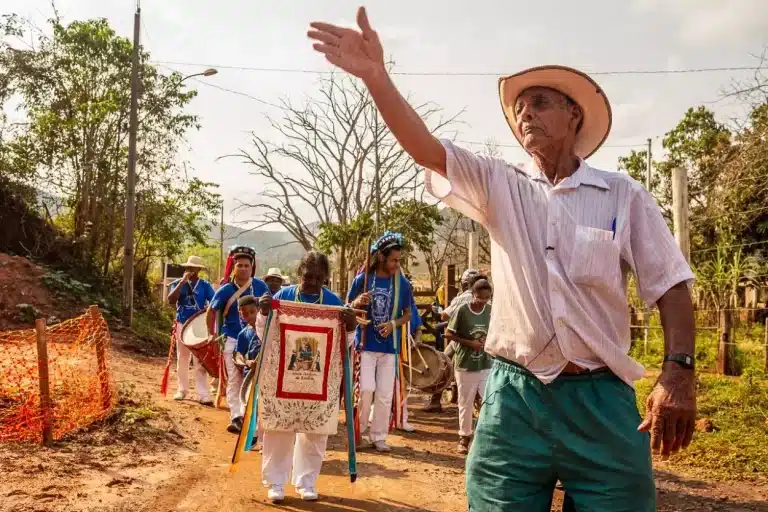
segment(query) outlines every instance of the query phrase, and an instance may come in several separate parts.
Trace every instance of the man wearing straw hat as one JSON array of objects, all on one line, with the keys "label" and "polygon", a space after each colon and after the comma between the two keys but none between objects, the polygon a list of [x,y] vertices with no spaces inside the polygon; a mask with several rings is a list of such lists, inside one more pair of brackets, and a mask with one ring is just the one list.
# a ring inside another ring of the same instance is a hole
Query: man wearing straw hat
[{"label": "man wearing straw hat", "polygon": [[283,286],[285,282],[285,277],[281,273],[280,268],[270,268],[266,274],[262,276],[262,280],[266,283],[270,291],[273,296],[280,291]]},{"label": "man wearing straw hat", "polygon": [[[693,308],[688,288],[694,277],[650,194],[625,174],[597,170],[584,162],[607,138],[611,124],[611,107],[602,89],[587,74],[561,66],[539,66],[499,80],[501,105],[512,132],[532,159],[526,166],[512,166],[500,160],[478,156],[435,137],[401,95],[388,74],[380,41],[363,8],[358,11],[359,31],[316,22],[308,34],[328,61],[363,80],[393,135],[416,162],[429,170],[425,174],[426,188],[445,203],[484,225],[490,234],[496,292],[485,350],[495,358],[485,392],[485,400],[466,467],[469,510],[484,512],[506,510],[548,511],[558,478],[566,490],[570,510],[656,511],[650,449],[667,457],[691,442],[696,411],[693,364],[694,344]],[[659,305],[665,337],[665,356],[660,376],[648,398],[646,419],[639,417],[632,383],[644,376],[644,368],[628,355],[630,344],[627,298],[628,272],[635,273],[639,295],[646,303]]]},{"label": "man wearing straw hat", "polygon": [[[181,331],[181,326],[197,312],[206,309],[214,294],[213,288],[209,282],[199,277],[199,272],[207,268],[201,258],[193,255],[188,258],[187,262],[181,265],[185,270],[183,277],[171,283],[169,288],[168,303],[176,307],[177,311],[174,335],[179,336]],[[207,406],[213,405],[207,381],[207,372],[195,356],[191,352],[184,343],[177,342],[177,392],[174,396],[174,400],[183,400],[188,393],[190,360],[194,362],[196,390],[199,396],[200,403]]]}]

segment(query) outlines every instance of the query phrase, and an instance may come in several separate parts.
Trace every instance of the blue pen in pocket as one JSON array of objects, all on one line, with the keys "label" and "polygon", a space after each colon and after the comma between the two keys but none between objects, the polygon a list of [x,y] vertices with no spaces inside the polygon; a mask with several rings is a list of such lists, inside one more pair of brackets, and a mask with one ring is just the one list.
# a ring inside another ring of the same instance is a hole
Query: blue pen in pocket
[{"label": "blue pen in pocket", "polygon": [[613,236],[613,240],[615,240],[616,232],[616,224],[617,220],[615,216],[614,218],[611,225],[611,229]]}]

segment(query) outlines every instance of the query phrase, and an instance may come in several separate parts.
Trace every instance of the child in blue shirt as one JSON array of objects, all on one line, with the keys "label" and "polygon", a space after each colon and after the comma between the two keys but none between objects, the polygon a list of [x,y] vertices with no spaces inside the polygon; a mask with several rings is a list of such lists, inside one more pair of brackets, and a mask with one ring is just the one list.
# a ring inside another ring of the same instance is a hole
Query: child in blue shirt
[{"label": "child in blue shirt", "polygon": [[241,316],[243,322],[246,326],[242,329],[237,338],[237,346],[235,353],[236,359],[240,355],[245,363],[245,367],[243,371],[243,378],[248,374],[251,365],[258,355],[261,346],[261,342],[256,332],[255,326],[258,314],[260,310],[258,299],[252,296],[240,297],[238,302]]}]

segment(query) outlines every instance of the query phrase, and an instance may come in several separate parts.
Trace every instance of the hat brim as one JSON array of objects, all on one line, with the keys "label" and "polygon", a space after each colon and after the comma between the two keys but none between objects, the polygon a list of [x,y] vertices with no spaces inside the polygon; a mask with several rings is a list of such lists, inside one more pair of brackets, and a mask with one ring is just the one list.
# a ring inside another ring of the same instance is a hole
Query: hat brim
[{"label": "hat brim", "polygon": [[272,274],[270,274],[262,276],[262,280],[265,280],[271,278],[279,279],[284,281],[285,279],[285,277]]},{"label": "hat brim", "polygon": [[208,268],[206,266],[188,263],[184,263],[180,265],[183,268],[191,268],[204,270]]},{"label": "hat brim", "polygon": [[499,79],[499,90],[501,105],[506,119],[514,135],[522,147],[523,143],[522,135],[517,128],[517,121],[514,108],[516,100],[523,91],[532,87],[546,87],[564,93],[581,107],[583,114],[582,128],[578,132],[574,149],[577,156],[585,159],[592,155],[604,142],[610,131],[612,123],[612,114],[610,104],[604,92],[594,80],[583,72],[565,66],[549,65],[531,68]]}]

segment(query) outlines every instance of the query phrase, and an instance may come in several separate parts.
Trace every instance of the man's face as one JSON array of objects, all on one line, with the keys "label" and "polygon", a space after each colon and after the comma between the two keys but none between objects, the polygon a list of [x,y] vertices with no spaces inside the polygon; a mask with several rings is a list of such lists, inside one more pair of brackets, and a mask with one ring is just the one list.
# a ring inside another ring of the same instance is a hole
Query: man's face
[{"label": "man's face", "polygon": [[301,290],[306,293],[313,294],[319,294],[328,276],[326,274],[321,266],[317,265],[308,265],[303,268],[300,276],[298,276],[301,282]]},{"label": "man's face", "polygon": [[283,281],[282,279],[276,277],[270,276],[265,279],[265,283],[266,283],[270,291],[273,295],[279,291],[282,287]]},{"label": "man's face", "polygon": [[196,268],[187,268],[185,272],[189,275],[189,279],[194,281],[198,279],[200,270]]},{"label": "man's face", "polygon": [[400,266],[401,258],[401,250],[394,249],[386,256],[379,254],[379,261],[383,263],[383,267],[386,272],[390,275],[394,275],[397,270]]},{"label": "man's face", "polygon": [[250,259],[244,257],[240,257],[235,262],[235,268],[236,278],[242,281],[247,279],[251,277],[252,273],[252,265]]},{"label": "man's face", "polygon": [[259,310],[256,306],[252,305],[245,305],[240,308],[240,313],[242,318],[246,323],[250,325],[254,325],[256,321]]},{"label": "man's face", "polygon": [[522,144],[527,151],[533,154],[552,149],[559,150],[574,140],[582,117],[581,109],[576,105],[570,102],[565,95],[555,90],[543,87],[532,87],[522,92],[516,101],[515,106],[516,125],[517,129],[522,136]]}]

